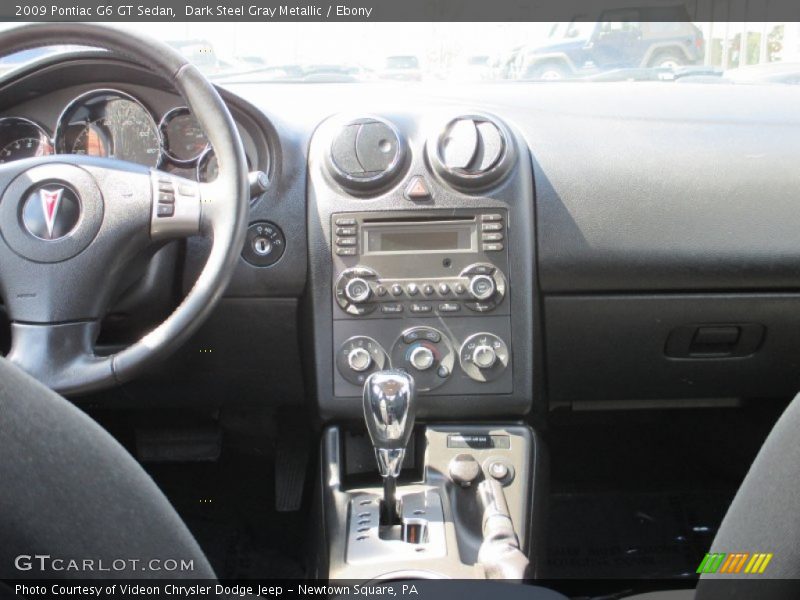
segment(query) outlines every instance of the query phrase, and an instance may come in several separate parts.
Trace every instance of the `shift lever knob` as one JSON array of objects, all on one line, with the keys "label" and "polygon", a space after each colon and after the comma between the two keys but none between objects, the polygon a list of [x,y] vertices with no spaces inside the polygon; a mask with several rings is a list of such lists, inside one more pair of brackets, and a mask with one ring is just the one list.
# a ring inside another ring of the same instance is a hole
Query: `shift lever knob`
[{"label": "shift lever knob", "polygon": [[373,373],[365,381],[363,395],[363,410],[368,431],[375,450],[381,476],[394,478],[398,477],[404,457],[406,447],[410,439],[415,419],[415,392],[414,379],[404,371],[396,370],[386,370]]}]

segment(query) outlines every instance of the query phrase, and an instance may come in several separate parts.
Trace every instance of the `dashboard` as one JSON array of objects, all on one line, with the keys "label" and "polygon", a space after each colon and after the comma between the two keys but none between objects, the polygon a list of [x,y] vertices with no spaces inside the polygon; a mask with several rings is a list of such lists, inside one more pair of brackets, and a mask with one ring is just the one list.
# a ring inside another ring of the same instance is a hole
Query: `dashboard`
[{"label": "dashboard", "polygon": [[[648,407],[743,398],[791,396],[800,386],[800,373],[786,357],[800,354],[800,214],[795,207],[800,175],[793,162],[800,153],[798,91],[790,86],[743,86],[670,83],[457,85],[232,83],[220,89],[240,130],[250,164],[270,175],[268,188],[250,206],[250,225],[279,231],[286,248],[279,259],[264,266],[247,254],[256,247],[245,247],[225,297],[209,323],[187,347],[127,391],[131,402],[247,403],[298,407],[312,395],[323,419],[358,418],[360,377],[383,364],[413,369],[424,383],[423,417],[501,418],[560,407]],[[63,56],[0,83],[0,162],[40,153],[104,153],[200,179],[214,175],[210,149],[174,90],[143,69],[113,56]],[[192,285],[209,249],[202,240],[190,240],[137,288],[121,291],[120,319],[137,317],[136,307],[170,306],[163,293],[177,280],[178,296]]]}]

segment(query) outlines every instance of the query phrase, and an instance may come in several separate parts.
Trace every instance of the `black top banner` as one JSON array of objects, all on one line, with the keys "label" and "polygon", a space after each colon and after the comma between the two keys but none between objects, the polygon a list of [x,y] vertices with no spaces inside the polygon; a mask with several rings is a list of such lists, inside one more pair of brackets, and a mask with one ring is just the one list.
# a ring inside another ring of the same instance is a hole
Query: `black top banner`
[{"label": "black top banner", "polygon": [[733,21],[740,22],[800,21],[800,3],[795,0],[459,0],[184,0],[6,0],[0,4],[0,20],[28,22],[35,21],[169,22],[216,21],[241,22],[325,22],[499,22],[514,21],[537,22],[564,21]]}]

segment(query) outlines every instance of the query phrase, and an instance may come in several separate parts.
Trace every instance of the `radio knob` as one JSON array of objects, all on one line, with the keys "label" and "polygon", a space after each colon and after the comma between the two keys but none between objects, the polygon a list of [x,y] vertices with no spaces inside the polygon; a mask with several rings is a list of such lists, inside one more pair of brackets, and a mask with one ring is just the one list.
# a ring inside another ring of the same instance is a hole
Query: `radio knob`
[{"label": "radio knob", "polygon": [[493,297],[496,292],[496,284],[493,278],[488,275],[476,275],[470,279],[469,286],[469,292],[473,298],[479,301],[484,301]]},{"label": "radio knob", "polygon": [[348,365],[354,372],[365,372],[372,364],[372,357],[366,349],[358,347],[351,350],[347,357]]},{"label": "radio knob", "polygon": [[368,282],[361,278],[357,277],[348,281],[345,287],[345,295],[350,302],[357,304],[365,302],[368,300],[371,294],[371,290]]},{"label": "radio knob", "polygon": [[417,348],[413,349],[410,355],[409,360],[414,368],[420,371],[424,371],[432,367],[435,361],[434,353],[428,348],[424,346],[418,346]]},{"label": "radio knob", "polygon": [[479,369],[489,369],[494,366],[497,360],[497,356],[495,351],[491,346],[485,345],[479,345],[474,350],[472,356],[472,361]]}]

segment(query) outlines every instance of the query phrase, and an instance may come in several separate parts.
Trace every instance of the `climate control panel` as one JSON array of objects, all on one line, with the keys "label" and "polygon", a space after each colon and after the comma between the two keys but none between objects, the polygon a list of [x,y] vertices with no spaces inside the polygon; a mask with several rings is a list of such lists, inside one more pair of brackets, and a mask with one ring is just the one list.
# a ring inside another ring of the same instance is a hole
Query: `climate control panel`
[{"label": "climate control panel", "polygon": [[475,318],[448,319],[445,326],[421,320],[411,326],[395,321],[384,322],[372,320],[359,322],[341,321],[334,324],[334,336],[337,376],[335,388],[337,396],[359,396],[365,378],[373,371],[388,368],[403,369],[413,375],[419,392],[446,395],[497,393],[511,392],[512,358],[510,349],[511,335],[508,317],[492,316],[482,320],[481,325],[485,330],[474,330]]}]

